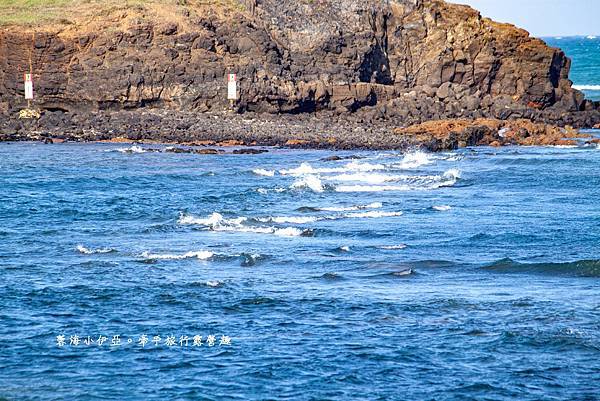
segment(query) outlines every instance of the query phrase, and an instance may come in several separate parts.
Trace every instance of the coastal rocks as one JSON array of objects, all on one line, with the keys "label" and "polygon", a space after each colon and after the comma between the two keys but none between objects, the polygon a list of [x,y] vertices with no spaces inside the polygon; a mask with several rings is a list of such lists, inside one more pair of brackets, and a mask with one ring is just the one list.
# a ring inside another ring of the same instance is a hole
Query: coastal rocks
[{"label": "coastal rocks", "polygon": [[199,154],[211,155],[215,155],[221,153],[219,150],[210,148],[206,149],[196,149],[194,152],[194,153]]},{"label": "coastal rocks", "polygon": [[424,146],[431,150],[444,150],[470,146],[502,146],[509,145],[538,146],[571,146],[577,144],[576,138],[589,138],[591,135],[581,134],[569,127],[563,128],[542,123],[535,123],[529,120],[522,119],[511,121],[507,121],[495,119],[478,119],[474,120],[458,119],[453,120],[433,121],[411,126],[407,128],[398,128],[394,132],[416,146]]},{"label": "coastal rocks", "polygon": [[[257,114],[173,112],[154,108],[141,114],[128,111],[101,111],[86,115],[70,116],[78,123],[61,127],[45,124],[43,119],[29,122],[29,127],[19,126],[17,132],[7,131],[0,139],[7,141],[43,141],[47,138],[55,143],[63,141],[96,141],[120,144],[174,144],[166,148],[149,147],[144,150],[154,149],[179,154],[259,154],[265,152],[264,146],[279,146],[291,148],[336,149],[341,150],[364,149],[385,149],[404,150],[417,147],[433,151],[448,150],[467,146],[488,145],[493,146],[516,145],[573,145],[586,136],[567,126],[563,128],[526,119],[504,120],[489,118],[465,118],[427,121],[400,128],[390,128],[391,121],[375,119],[367,124],[361,113],[346,115],[299,114],[282,117],[274,115]],[[323,161],[337,161],[356,158],[357,156],[338,156],[330,157]],[[189,130],[173,130],[180,120],[185,120]],[[148,125],[148,121],[161,121],[156,125]],[[7,122],[0,118],[0,127]]]},{"label": "coastal rocks", "polygon": [[233,150],[233,154],[255,155],[259,154],[266,153],[269,151],[265,149],[247,148],[243,148],[241,149],[237,149]]}]

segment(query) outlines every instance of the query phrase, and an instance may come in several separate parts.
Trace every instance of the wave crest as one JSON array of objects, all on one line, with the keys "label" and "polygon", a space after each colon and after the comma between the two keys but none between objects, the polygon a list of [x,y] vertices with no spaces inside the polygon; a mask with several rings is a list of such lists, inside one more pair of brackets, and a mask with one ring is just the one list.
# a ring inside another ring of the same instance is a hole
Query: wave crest
[{"label": "wave crest", "polygon": [[196,258],[202,260],[207,260],[213,257],[214,253],[210,251],[191,251],[184,254],[153,254],[145,250],[140,256],[145,259],[152,260],[180,260],[185,259]]},{"label": "wave crest", "polygon": [[307,175],[295,181],[290,187],[292,189],[309,189],[316,193],[324,192],[325,188],[320,178],[314,175]]},{"label": "wave crest", "polygon": [[77,248],[77,251],[83,254],[104,254],[109,253],[117,251],[116,250],[112,248],[100,248],[94,249],[88,248],[82,245],[77,245],[76,250]]},{"label": "wave crest", "polygon": [[[198,225],[203,226],[213,231],[249,233],[268,234],[272,234],[283,237],[294,236],[309,236],[312,230],[304,230],[293,227],[252,226],[243,224],[249,219],[245,217],[241,217],[230,219],[225,219],[221,214],[214,212],[207,218],[200,218],[189,215],[181,215],[178,221],[179,224],[186,225]],[[289,219],[293,219],[293,217],[281,217],[282,220]]]},{"label": "wave crest", "polygon": [[252,170],[253,173],[260,176],[272,177],[275,175],[275,171],[273,170],[268,170],[260,168]]},{"label": "wave crest", "polygon": [[405,154],[401,162],[394,166],[403,169],[414,169],[423,166],[428,165],[433,163],[432,157],[429,154],[422,151],[416,151],[409,153]]}]

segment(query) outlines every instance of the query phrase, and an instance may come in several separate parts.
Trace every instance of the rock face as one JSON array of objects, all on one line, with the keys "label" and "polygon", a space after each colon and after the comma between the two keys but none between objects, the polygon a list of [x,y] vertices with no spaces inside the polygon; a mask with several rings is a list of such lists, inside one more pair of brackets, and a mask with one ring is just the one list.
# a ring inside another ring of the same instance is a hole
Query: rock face
[{"label": "rock face", "polygon": [[573,89],[568,78],[570,61],[561,50],[551,48],[514,26],[492,22],[467,6],[448,4],[440,0],[241,0],[231,6],[217,1],[204,5],[164,7],[150,2],[147,6],[118,9],[73,25],[36,28],[5,27],[0,33],[0,112],[10,115],[24,106],[22,74],[31,68],[34,74],[36,97],[35,106],[48,112],[85,113],[90,111],[158,108],[186,112],[216,112],[227,109],[225,74],[236,71],[240,80],[240,99],[237,112],[286,113],[358,114],[364,121],[391,120],[397,126],[444,118],[521,118],[580,126],[592,126],[600,121],[599,105],[586,100],[581,93]]}]

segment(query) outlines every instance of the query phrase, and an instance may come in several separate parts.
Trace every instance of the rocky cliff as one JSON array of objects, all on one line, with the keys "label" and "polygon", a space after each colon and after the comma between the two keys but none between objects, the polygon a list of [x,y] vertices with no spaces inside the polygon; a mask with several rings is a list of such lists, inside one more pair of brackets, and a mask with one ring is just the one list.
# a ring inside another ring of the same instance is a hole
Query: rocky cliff
[{"label": "rocky cliff", "polygon": [[235,109],[241,113],[314,113],[327,116],[351,116],[365,122],[379,120],[402,126],[434,119],[492,117],[504,119],[519,118],[588,127],[600,121],[599,105],[584,99],[583,95],[572,88],[568,76],[571,62],[561,50],[548,47],[543,41],[529,37],[528,33],[511,25],[495,23],[469,7],[451,4],[438,0],[242,0],[231,2],[214,0],[206,2],[181,1],[172,6],[151,2],[143,6],[114,8],[78,19],[67,25],[56,24],[34,27],[4,27],[0,33],[0,113],[10,117],[24,106],[22,74],[32,69],[34,75],[36,96],[34,105],[49,115],[56,114],[61,122],[75,115],[100,114],[118,110],[158,109],[179,112],[212,113],[227,109],[225,74],[236,72],[240,80],[240,99]]}]

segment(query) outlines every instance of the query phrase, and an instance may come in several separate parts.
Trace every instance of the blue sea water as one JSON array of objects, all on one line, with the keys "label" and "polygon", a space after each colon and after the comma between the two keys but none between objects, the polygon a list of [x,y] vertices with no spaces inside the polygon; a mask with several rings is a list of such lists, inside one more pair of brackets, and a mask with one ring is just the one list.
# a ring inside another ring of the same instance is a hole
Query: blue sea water
[{"label": "blue sea water", "polygon": [[263,155],[197,155],[147,152],[147,147],[104,144],[66,144],[0,143],[0,400],[223,400],[227,399],[328,400],[595,400],[600,398],[600,149],[594,147],[469,148],[447,153],[345,152],[334,154],[353,158],[325,162],[334,152],[274,149]]},{"label": "blue sea water", "polygon": [[572,60],[572,67],[570,75],[570,79],[574,82],[575,87],[583,91],[588,99],[595,100],[600,100],[600,38],[593,36],[579,36],[577,37],[543,38],[550,46],[561,48]]}]

